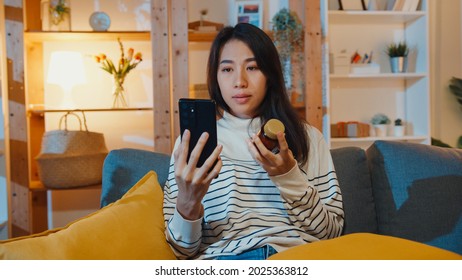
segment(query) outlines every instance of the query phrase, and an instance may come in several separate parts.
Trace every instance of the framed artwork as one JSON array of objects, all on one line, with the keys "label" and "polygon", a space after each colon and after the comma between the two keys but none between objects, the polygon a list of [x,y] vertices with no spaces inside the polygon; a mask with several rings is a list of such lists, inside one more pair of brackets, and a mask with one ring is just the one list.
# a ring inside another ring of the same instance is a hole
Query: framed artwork
[{"label": "framed artwork", "polygon": [[338,0],[339,4],[339,9],[342,10],[367,10],[366,3],[365,5],[365,0]]},{"label": "framed artwork", "polygon": [[234,24],[241,23],[243,22],[253,24],[263,30],[263,5],[261,0],[253,1],[235,1],[235,11]]}]

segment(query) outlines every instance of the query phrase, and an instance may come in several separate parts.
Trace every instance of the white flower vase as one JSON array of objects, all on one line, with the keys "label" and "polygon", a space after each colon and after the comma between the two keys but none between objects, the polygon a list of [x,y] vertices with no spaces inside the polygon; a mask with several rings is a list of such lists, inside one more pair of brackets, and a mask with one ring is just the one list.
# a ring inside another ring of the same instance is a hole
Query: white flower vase
[{"label": "white flower vase", "polygon": [[387,127],[389,127],[385,124],[376,124],[378,125],[374,125],[374,129],[376,137],[386,137],[387,135]]},{"label": "white flower vase", "polygon": [[394,136],[399,137],[401,137],[405,135],[405,127],[401,125],[399,126],[394,126]]}]

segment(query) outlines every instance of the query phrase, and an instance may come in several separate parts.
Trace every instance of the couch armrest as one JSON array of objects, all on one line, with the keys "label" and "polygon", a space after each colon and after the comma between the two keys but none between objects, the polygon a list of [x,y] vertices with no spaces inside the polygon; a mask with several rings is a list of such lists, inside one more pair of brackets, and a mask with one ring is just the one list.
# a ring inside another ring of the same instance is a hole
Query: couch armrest
[{"label": "couch armrest", "polygon": [[160,186],[163,187],[167,178],[170,161],[170,156],[165,154],[150,151],[135,149],[126,149],[112,150],[105,159],[103,169],[101,203],[101,208],[119,199],[150,170],[154,171],[157,173]]}]

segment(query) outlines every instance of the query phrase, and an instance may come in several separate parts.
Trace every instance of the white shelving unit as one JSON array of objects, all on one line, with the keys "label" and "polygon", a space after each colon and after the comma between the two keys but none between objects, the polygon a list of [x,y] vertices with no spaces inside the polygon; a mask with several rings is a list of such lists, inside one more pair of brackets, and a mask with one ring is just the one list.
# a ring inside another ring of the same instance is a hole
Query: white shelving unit
[{"label": "white shelving unit", "polygon": [[[428,39],[429,35],[427,1],[421,0],[418,10],[413,12],[395,11],[347,11],[329,10],[328,0],[321,0],[324,42],[324,64],[324,105],[327,109],[324,121],[323,132],[332,148],[347,146],[359,146],[365,149],[376,140],[410,141],[427,144],[431,142],[430,129],[429,59],[429,47]],[[368,123],[375,113],[383,113],[389,116],[392,123],[389,127],[388,136],[381,138],[375,137],[371,128],[371,137],[359,138],[331,138],[330,125],[339,122],[357,121]],[[339,53],[344,50],[351,56],[356,50],[362,55],[373,51],[373,62],[380,65],[380,74],[345,74],[333,73],[333,69],[329,69],[329,54]],[[391,73],[388,57],[385,52],[386,46],[392,42],[399,42],[405,40],[411,48],[409,56],[409,64],[407,73]],[[393,121],[397,118],[401,118],[404,122],[406,129],[406,134],[402,137],[393,137]]]}]

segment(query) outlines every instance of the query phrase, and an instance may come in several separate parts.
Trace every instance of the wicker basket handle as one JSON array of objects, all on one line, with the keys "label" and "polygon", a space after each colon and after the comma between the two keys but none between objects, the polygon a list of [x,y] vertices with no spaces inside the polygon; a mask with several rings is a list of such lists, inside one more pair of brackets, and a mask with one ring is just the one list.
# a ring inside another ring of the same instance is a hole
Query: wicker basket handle
[{"label": "wicker basket handle", "polygon": [[83,118],[83,123],[86,131],[88,132],[89,131],[87,125],[86,117],[83,110],[81,110],[81,111]]},{"label": "wicker basket handle", "polygon": [[60,118],[59,124],[59,128],[61,131],[62,127],[62,123],[64,118],[64,130],[67,131],[68,131],[68,126],[67,119],[68,121],[68,116],[72,115],[76,117],[79,122],[79,130],[82,131],[82,122],[79,116],[75,113],[71,111],[69,111]]},{"label": "wicker basket handle", "polygon": [[80,111],[82,114],[83,118],[83,122],[85,130],[85,131],[89,132],[86,120],[86,117],[83,110],[71,110],[73,111],[69,111],[64,115],[60,118],[59,124],[59,128],[61,131],[62,121],[64,118],[65,126],[65,131],[68,131],[67,122],[67,118],[69,115],[73,115],[74,116],[78,119],[79,123],[79,130],[82,131],[82,121],[80,117],[74,112],[76,112]]}]

